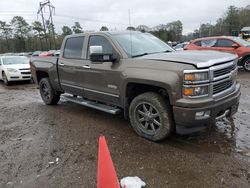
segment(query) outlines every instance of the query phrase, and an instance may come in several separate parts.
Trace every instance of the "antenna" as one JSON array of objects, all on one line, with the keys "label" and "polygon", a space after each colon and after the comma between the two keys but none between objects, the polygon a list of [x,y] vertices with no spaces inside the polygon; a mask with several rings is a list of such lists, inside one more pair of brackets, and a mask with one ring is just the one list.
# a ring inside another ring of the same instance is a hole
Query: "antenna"
[{"label": "antenna", "polygon": [[130,9],[128,10],[129,20],[129,24],[130,30],[129,28],[130,32],[130,43],[131,57],[132,55],[132,38],[131,27],[132,29],[131,22],[131,18]]}]

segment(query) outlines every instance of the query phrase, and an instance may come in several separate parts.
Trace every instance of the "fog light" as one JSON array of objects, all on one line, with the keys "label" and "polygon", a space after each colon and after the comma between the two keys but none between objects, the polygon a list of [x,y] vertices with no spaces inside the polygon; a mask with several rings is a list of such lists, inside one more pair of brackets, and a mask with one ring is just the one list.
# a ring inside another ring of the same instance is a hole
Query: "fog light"
[{"label": "fog light", "polygon": [[195,117],[196,120],[206,119],[210,117],[210,111],[208,110],[209,111],[204,111],[196,112]]}]

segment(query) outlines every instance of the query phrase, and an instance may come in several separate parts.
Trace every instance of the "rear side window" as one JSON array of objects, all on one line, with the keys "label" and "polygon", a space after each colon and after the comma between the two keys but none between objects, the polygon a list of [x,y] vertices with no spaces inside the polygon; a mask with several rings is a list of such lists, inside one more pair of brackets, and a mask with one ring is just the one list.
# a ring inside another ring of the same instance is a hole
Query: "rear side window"
[{"label": "rear side window", "polygon": [[109,41],[106,38],[102,36],[97,36],[98,35],[94,36],[90,36],[88,48],[89,51],[89,47],[92,46],[102,46],[103,50],[104,53],[108,53],[109,54],[113,53],[113,48]]},{"label": "rear side window", "polygon": [[218,39],[216,46],[219,47],[231,47],[232,49],[232,45],[235,43],[233,41],[226,39]]},{"label": "rear side window", "polygon": [[216,39],[211,39],[207,40],[202,40],[201,42],[201,46],[204,47],[214,47],[217,41]]},{"label": "rear side window", "polygon": [[64,49],[64,58],[81,59],[83,46],[84,38],[85,37],[71,37],[73,38],[68,38],[66,41]]}]

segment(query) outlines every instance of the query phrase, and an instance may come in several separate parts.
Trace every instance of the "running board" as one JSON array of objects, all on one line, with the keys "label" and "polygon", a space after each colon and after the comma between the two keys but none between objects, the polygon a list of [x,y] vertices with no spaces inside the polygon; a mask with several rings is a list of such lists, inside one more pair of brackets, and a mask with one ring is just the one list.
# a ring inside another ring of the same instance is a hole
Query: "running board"
[{"label": "running board", "polygon": [[69,95],[65,94],[60,96],[67,101],[68,101],[82,105],[88,107],[102,111],[112,114],[118,114],[122,111],[119,108],[103,104],[92,101],[86,100],[82,98],[78,97],[76,97]]}]

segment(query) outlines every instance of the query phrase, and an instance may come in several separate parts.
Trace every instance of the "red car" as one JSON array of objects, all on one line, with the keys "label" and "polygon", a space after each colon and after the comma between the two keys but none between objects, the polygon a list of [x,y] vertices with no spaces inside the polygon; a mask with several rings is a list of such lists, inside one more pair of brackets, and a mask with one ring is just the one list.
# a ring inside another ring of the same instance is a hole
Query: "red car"
[{"label": "red car", "polygon": [[250,43],[238,37],[226,36],[223,36],[219,37],[212,37],[202,38],[196,39],[190,42],[184,49],[187,50],[213,50],[225,52],[234,53],[238,55],[239,59],[238,65],[243,66],[243,67],[246,71],[250,71]]}]

